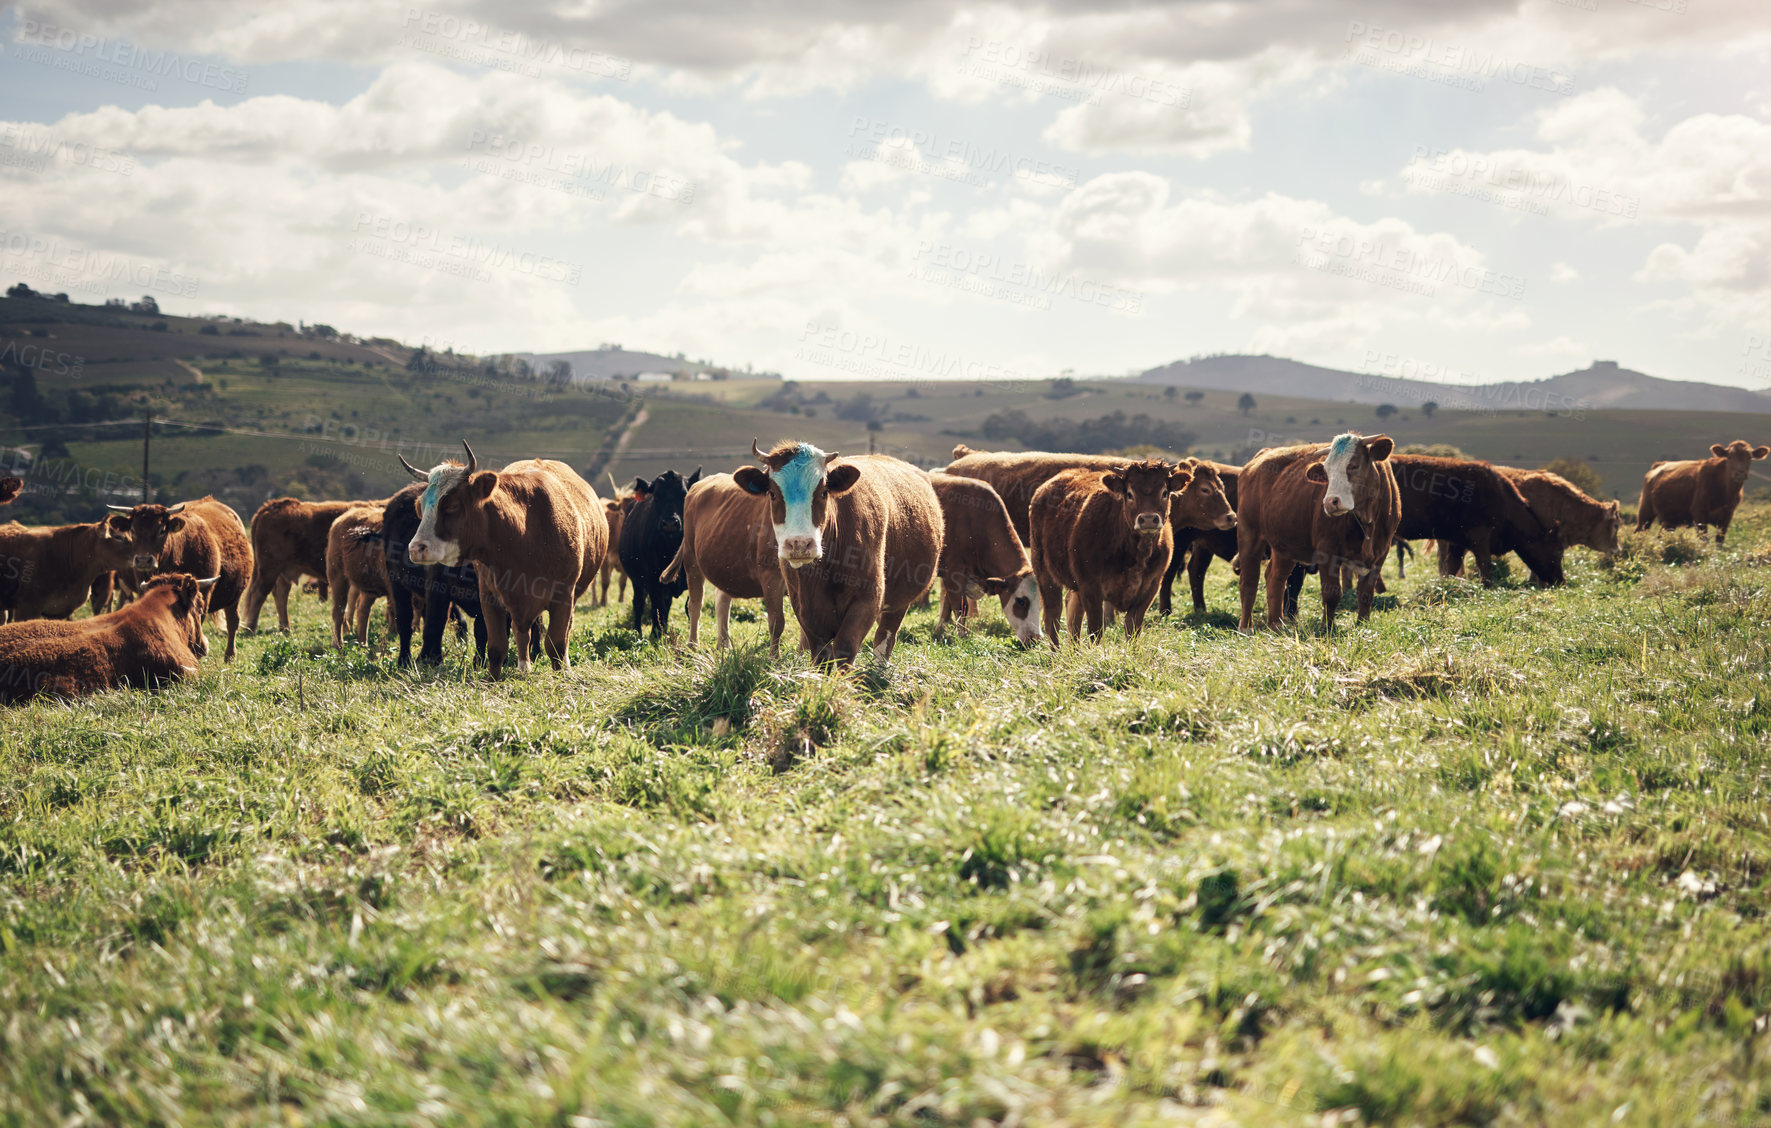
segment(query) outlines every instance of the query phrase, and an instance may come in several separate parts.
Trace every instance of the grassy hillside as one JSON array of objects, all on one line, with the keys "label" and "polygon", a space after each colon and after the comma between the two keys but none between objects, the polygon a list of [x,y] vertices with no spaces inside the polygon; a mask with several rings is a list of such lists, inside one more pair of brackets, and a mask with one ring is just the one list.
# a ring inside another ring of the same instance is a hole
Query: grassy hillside
[{"label": "grassy hillside", "polygon": [[1394,586],[1369,626],[1242,638],[1231,629],[1228,569],[1213,570],[1210,615],[1058,655],[1015,648],[997,613],[969,640],[934,643],[928,612],[913,613],[892,666],[837,676],[762,656],[759,614],[736,624],[742,651],[720,658],[642,643],[619,627],[624,608],[583,611],[571,669],[489,684],[465,668],[458,642],[440,674],[396,674],[384,658],[326,652],[323,607],[300,598],[294,637],[249,636],[232,668],[211,657],[194,685],[13,711],[0,738],[0,1123],[142,1124],[1309,1124],[1336,1109],[1392,1124],[1746,1124],[1771,1118],[1763,1013],[1771,1008],[1771,836],[1764,816],[1771,713],[1763,639],[1771,628],[1771,507],[1749,506],[1724,557],[1673,567],[1689,537],[1642,539],[1608,571],[1580,552],[1564,590],[1412,578]]}]

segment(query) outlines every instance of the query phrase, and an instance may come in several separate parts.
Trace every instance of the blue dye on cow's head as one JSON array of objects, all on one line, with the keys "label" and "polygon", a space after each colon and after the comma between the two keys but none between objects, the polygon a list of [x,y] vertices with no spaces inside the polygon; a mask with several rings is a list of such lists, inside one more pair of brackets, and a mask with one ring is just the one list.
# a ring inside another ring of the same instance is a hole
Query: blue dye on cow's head
[{"label": "blue dye on cow's head", "polygon": [[851,463],[835,464],[837,453],[823,451],[809,443],[784,442],[765,455],[753,445],[753,454],[767,469],[745,466],[734,471],[734,481],[749,493],[769,496],[778,554],[783,561],[796,568],[820,559],[823,553],[822,533],[828,517],[828,498],[846,493],[860,479],[861,468]]},{"label": "blue dye on cow's head", "polygon": [[427,484],[415,502],[421,524],[407,545],[407,558],[416,565],[438,564],[451,567],[461,564],[461,534],[464,517],[470,517],[475,502],[485,500],[496,486],[499,475],[490,471],[478,471],[476,457],[464,441],[468,462],[445,461],[427,472],[416,469],[401,456],[400,462],[415,479]]},{"label": "blue dye on cow's head", "polygon": [[1339,517],[1358,511],[1374,492],[1378,476],[1376,464],[1387,460],[1395,445],[1388,436],[1365,437],[1348,431],[1335,437],[1321,461],[1308,467],[1306,475],[1309,480],[1324,485],[1323,510],[1328,517]]}]

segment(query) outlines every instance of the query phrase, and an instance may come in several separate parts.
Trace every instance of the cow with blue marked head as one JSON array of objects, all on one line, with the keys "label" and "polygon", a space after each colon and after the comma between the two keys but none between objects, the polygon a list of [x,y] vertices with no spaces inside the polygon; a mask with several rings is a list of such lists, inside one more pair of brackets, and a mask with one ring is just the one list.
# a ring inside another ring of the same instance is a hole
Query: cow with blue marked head
[{"label": "cow with blue marked head", "polygon": [[941,507],[927,473],[901,460],[878,454],[845,459],[805,442],[784,442],[765,454],[753,441],[752,453],[762,467],[744,466],[733,471],[733,482],[752,495],[766,497],[784,584],[802,628],[803,641],[818,662],[850,663],[864,646],[866,633],[878,624],[872,651],[879,662],[889,659],[904,613],[935,581],[945,531]]}]

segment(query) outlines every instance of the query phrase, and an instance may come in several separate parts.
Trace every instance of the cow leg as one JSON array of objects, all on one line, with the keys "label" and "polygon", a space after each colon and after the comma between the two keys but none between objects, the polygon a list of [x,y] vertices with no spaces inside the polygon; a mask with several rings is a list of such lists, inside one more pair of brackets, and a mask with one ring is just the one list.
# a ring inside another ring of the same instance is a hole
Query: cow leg
[{"label": "cow leg", "polygon": [[[698,575],[686,574],[687,586],[685,611],[688,621],[688,645],[692,648],[698,645],[699,626],[704,594],[704,579]],[[685,574],[690,570],[684,568]]]},{"label": "cow leg", "polygon": [[236,648],[235,643],[240,621],[237,597],[235,601],[222,608],[227,638],[224,656],[224,662],[231,662],[235,656]]},{"label": "cow leg", "polygon": [[849,665],[865,644],[867,632],[879,620],[881,608],[879,593],[874,593],[871,599],[858,598],[849,606],[832,640],[819,650],[819,661]]},{"label": "cow leg", "polygon": [[[442,643],[448,622],[451,603],[446,592],[439,587],[433,590],[427,577],[419,663],[435,667],[442,663]],[[406,636],[409,640],[411,629],[409,625],[405,629]],[[403,639],[403,646],[408,645]]]},{"label": "cow leg", "polygon": [[1440,576],[1457,576],[1462,574],[1466,547],[1460,542],[1455,542],[1445,539],[1440,539],[1437,546],[1438,552],[1438,568]]},{"label": "cow leg", "polygon": [[1096,643],[1100,643],[1106,624],[1106,618],[1111,609],[1104,609],[1100,590],[1084,588],[1076,594],[1083,613],[1086,617],[1090,640]]},{"label": "cow leg", "polygon": [[1286,581],[1284,599],[1284,621],[1293,622],[1297,619],[1301,592],[1307,572],[1302,566],[1294,565]]},{"label": "cow leg", "polygon": [[1490,537],[1487,530],[1474,530],[1469,543],[1469,549],[1474,557],[1483,586],[1494,587],[1493,560]]},{"label": "cow leg", "polygon": [[[1267,624],[1269,629],[1277,630],[1282,623],[1286,588],[1294,563],[1274,549],[1271,553],[1268,563],[1267,574]],[[1258,581],[1257,566],[1245,559],[1244,570]],[[1246,577],[1244,583],[1245,590],[1250,584]]]},{"label": "cow leg", "polygon": [[108,612],[112,598],[115,577],[113,572],[104,572],[94,579],[89,590],[91,612],[94,616]]},{"label": "cow leg", "polygon": [[343,644],[343,625],[347,612],[348,599],[339,599],[334,601],[330,611],[332,626],[332,644],[335,649],[341,649]]},{"label": "cow leg", "polygon": [[271,592],[279,622],[279,630],[285,633],[289,633],[288,602],[292,582],[285,576],[279,576],[273,585]]},{"label": "cow leg", "polygon": [[1322,630],[1325,635],[1331,632],[1335,615],[1342,595],[1342,568],[1331,562],[1325,562],[1318,570],[1323,606]]},{"label": "cow leg", "polygon": [[874,641],[873,652],[876,661],[882,664],[889,661],[894,648],[898,632],[907,609],[900,609],[896,611],[887,610],[882,611]]},{"label": "cow leg", "polygon": [[626,597],[627,587],[627,577],[624,571],[617,570],[616,574],[617,584],[617,599],[621,599]]},{"label": "cow leg", "polygon": [[510,614],[499,605],[489,592],[482,588],[482,618],[486,621],[487,635],[486,656],[490,675],[495,681],[502,676],[503,667],[509,651],[511,629]]},{"label": "cow leg", "polygon": [[643,586],[636,582],[634,586],[631,608],[631,629],[637,633],[644,633],[645,590]]},{"label": "cow leg", "polygon": [[1395,544],[1394,549],[1397,563],[1398,579],[1403,581],[1406,577],[1405,553],[1406,543],[1398,538]]},{"label": "cow leg", "polygon": [[549,608],[548,627],[545,644],[547,654],[555,670],[570,669],[569,641],[574,615],[574,605],[572,600],[568,599],[556,603]]},{"label": "cow leg", "polygon": [[1715,524],[1716,533],[1715,538],[1715,544],[1718,551],[1723,547],[1725,538],[1729,524],[1729,519],[1724,518],[1718,520]]},{"label": "cow leg", "polygon": [[673,597],[663,591],[661,587],[654,587],[647,597],[650,607],[651,628],[653,637],[657,638],[667,633],[668,618]]},{"label": "cow leg", "polygon": [[1126,610],[1124,628],[1127,639],[1135,638],[1141,631],[1148,608],[1147,602],[1144,606]]},{"label": "cow leg", "polygon": [[[773,585],[765,585],[763,598],[770,634],[770,656],[773,660],[779,657],[780,640],[785,628],[785,595],[778,581]],[[720,628],[723,636],[725,629],[725,621],[722,615]],[[730,604],[730,596],[725,596],[728,609]]]},{"label": "cow leg", "polygon": [[1062,587],[1042,576],[1036,576],[1041,593],[1043,629],[1047,640],[1052,649],[1056,650],[1060,647],[1058,630],[1060,610],[1064,594]]},{"label": "cow leg", "polygon": [[488,624],[483,613],[474,620],[475,652],[475,665],[483,665],[487,659],[488,633]]},{"label": "cow leg", "polygon": [[1187,569],[1195,614],[1202,614],[1206,611],[1205,584],[1209,567],[1215,555],[1213,551],[1203,544],[1195,544],[1188,559]]},{"label": "cow leg", "polygon": [[[1238,560],[1233,562],[1238,578],[1240,609],[1239,632],[1250,633],[1253,629],[1253,610],[1260,586],[1260,574],[1258,566],[1258,544],[1239,545]],[[1245,559],[1246,566],[1235,566]]]},{"label": "cow leg", "polygon": [[389,604],[393,617],[393,631],[399,639],[397,662],[398,668],[409,668],[411,664],[410,643],[414,625],[414,611],[412,593],[404,584],[395,582],[391,585]]},{"label": "cow leg", "polygon": [[1082,598],[1079,591],[1067,591],[1065,595],[1066,627],[1073,646],[1079,642],[1083,612]]},{"label": "cow leg", "polygon": [[1369,619],[1374,596],[1381,581],[1381,569],[1374,569],[1359,578],[1356,589],[1357,611],[1357,621],[1363,623]]},{"label": "cow leg", "polygon": [[370,592],[361,592],[358,597],[356,612],[356,635],[359,646],[367,646],[372,612],[376,597]]},{"label": "cow leg", "polygon": [[510,616],[512,626],[513,642],[517,657],[517,671],[522,674],[528,673],[532,665],[531,658],[532,630],[536,620],[527,619],[514,612]]},{"label": "cow leg", "polygon": [[1180,546],[1177,546],[1160,582],[1158,604],[1159,615],[1168,616],[1172,611],[1172,587],[1183,565],[1183,553]]},{"label": "cow leg", "polygon": [[[714,600],[714,607],[716,623],[716,649],[723,650],[730,646],[729,629],[729,617],[732,597],[716,588]],[[772,646],[778,649],[778,631],[773,630],[773,618],[771,618],[772,638]],[[691,639],[695,637],[696,623],[691,620]]]}]

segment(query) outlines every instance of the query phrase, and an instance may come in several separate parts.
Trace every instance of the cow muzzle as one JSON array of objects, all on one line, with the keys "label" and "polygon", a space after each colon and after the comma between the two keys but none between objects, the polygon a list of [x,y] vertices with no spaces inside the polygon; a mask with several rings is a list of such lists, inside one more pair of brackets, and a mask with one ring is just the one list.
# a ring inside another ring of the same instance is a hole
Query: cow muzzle
[{"label": "cow muzzle", "polygon": [[1328,517],[1340,517],[1352,512],[1354,507],[1338,496],[1330,495],[1324,497],[1323,510]]},{"label": "cow muzzle", "polygon": [[450,550],[456,547],[452,544],[429,540],[423,540],[416,537],[408,545],[408,557],[412,563],[420,565],[453,565],[456,561],[452,558],[459,554]]},{"label": "cow muzzle", "polygon": [[1229,530],[1237,527],[1237,516],[1233,513],[1228,513],[1218,517],[1215,523],[1217,529],[1222,530]]},{"label": "cow muzzle", "polygon": [[131,565],[135,570],[142,572],[151,572],[157,568],[157,556],[137,552],[132,558]]},{"label": "cow muzzle", "polygon": [[1159,533],[1163,527],[1164,517],[1159,513],[1137,513],[1134,523],[1134,530],[1140,534],[1152,534]]},{"label": "cow muzzle", "polygon": [[780,558],[796,569],[817,561],[821,554],[817,537],[802,535],[784,537],[781,542]]}]

